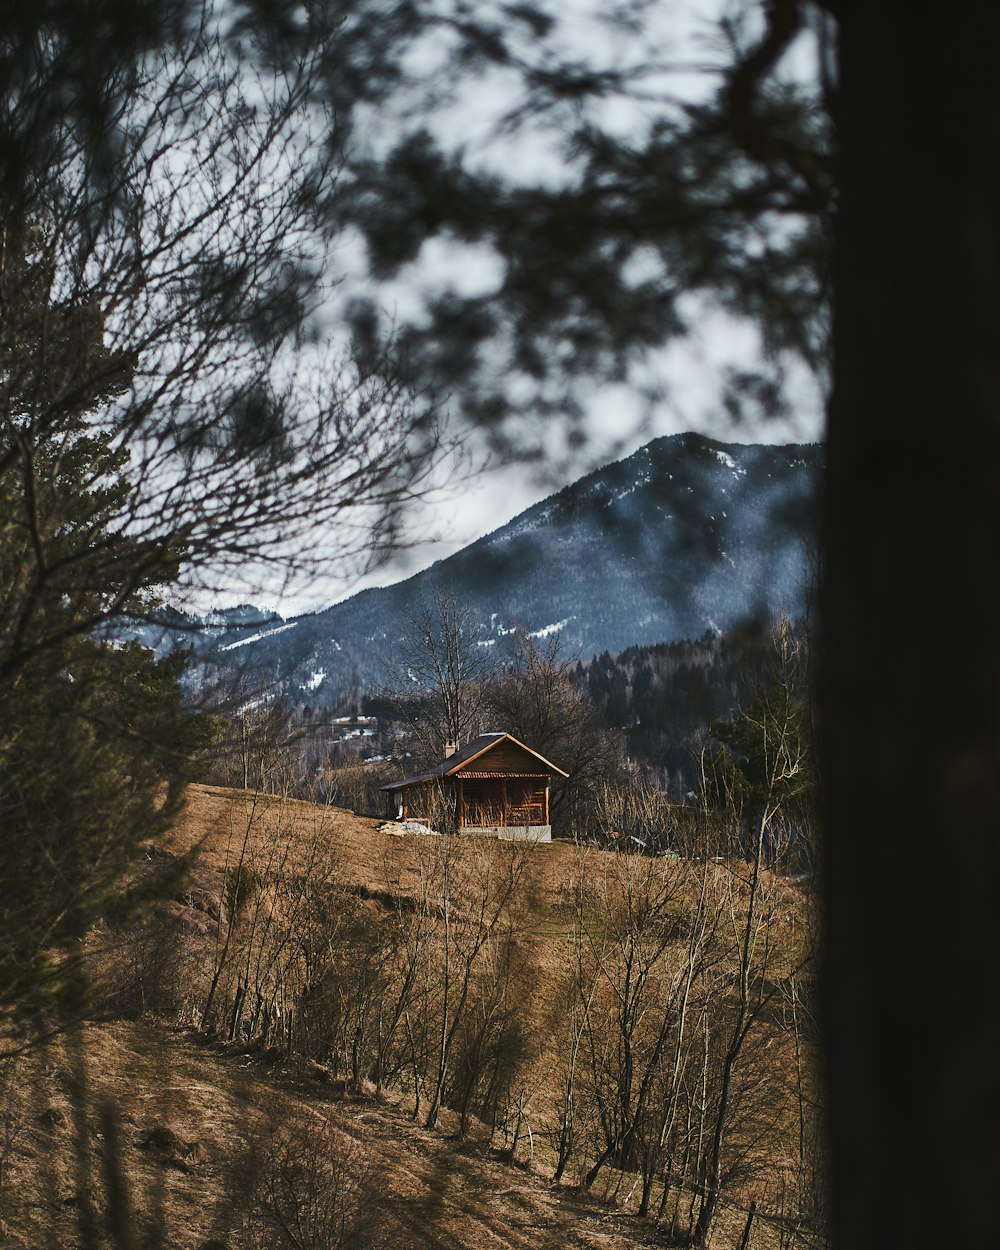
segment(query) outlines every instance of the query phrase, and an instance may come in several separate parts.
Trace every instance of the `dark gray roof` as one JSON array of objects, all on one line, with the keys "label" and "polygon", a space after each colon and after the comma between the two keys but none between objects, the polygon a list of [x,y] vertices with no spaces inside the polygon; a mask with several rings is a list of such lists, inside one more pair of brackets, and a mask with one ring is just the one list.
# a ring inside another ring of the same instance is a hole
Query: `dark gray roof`
[{"label": "dark gray roof", "polygon": [[482,753],[502,739],[507,739],[536,757],[545,767],[545,771],[550,772],[554,775],[567,776],[565,772],[510,735],[504,732],[493,732],[478,736],[430,769],[416,775],[379,787],[384,791],[391,791],[414,785],[424,784],[454,774],[466,763]]}]

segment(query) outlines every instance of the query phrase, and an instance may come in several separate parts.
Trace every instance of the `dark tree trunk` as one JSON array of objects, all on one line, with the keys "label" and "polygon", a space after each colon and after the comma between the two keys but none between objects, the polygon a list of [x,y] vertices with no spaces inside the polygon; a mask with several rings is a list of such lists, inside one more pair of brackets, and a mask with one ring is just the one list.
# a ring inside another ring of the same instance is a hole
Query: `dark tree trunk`
[{"label": "dark tree trunk", "polygon": [[825,1003],[835,1243],[844,1248],[982,1247],[996,1238],[993,1203],[1000,1136],[987,1110],[1000,1105],[991,1003],[1000,858],[1000,640],[992,609],[1000,540],[1000,5],[990,0],[945,6],[889,0],[875,5],[841,3],[840,90],[836,121],[841,154],[839,210],[835,230],[835,384],[829,424],[823,605],[823,768],[828,817],[825,856]]}]

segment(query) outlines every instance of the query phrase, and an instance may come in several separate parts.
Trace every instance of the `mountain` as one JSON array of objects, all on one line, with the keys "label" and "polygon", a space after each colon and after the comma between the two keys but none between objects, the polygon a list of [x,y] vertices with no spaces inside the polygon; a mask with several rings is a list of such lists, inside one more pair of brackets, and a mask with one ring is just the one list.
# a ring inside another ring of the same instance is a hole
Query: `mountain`
[{"label": "mountain", "polygon": [[290,701],[327,708],[386,679],[385,661],[406,631],[407,615],[414,600],[437,583],[472,612],[483,645],[497,645],[515,628],[541,638],[559,634],[565,656],[589,657],[639,644],[667,642],[726,631],[748,620],[802,615],[808,588],[822,456],[821,445],[725,444],[693,433],[656,439],[628,457],[588,474],[464,549],[393,586],[365,590],[322,611],[301,617],[266,619],[245,606],[201,620],[177,620],[194,651],[192,675],[199,681],[214,673],[245,670]]}]

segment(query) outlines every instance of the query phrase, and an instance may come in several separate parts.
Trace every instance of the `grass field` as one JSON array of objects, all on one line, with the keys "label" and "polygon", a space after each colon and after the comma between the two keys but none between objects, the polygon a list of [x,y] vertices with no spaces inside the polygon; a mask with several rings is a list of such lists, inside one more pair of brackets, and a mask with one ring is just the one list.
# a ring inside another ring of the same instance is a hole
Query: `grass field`
[{"label": "grass field", "polygon": [[[457,1115],[445,1105],[433,1130],[413,1118],[413,1098],[405,1079],[376,1090],[279,1045],[205,1026],[203,1007],[236,864],[264,898],[268,872],[290,881],[321,870],[356,912],[376,923],[420,905],[438,837],[400,834],[387,823],[338,810],[195,785],[183,815],[164,844],[149,848],[150,862],[198,851],[188,882],[161,910],[160,926],[145,935],[98,929],[90,953],[104,1015],[71,1034],[55,1036],[2,1067],[4,1119],[0,1131],[0,1228],[3,1246],[168,1246],[191,1250],[227,1247],[370,1245],[412,1250],[486,1248],[635,1250],[665,1244],[663,1229],[635,1216],[637,1178],[609,1166],[586,1193],[576,1163],[553,1185],[554,1148],[547,1126],[565,1074],[567,985],[579,939],[578,885],[619,871],[621,856],[565,844],[481,844],[475,858],[479,875],[518,855],[519,900],[510,932],[524,1034],[532,1039],[518,1079],[523,1120],[513,1160],[509,1135],[475,1119],[460,1141]],[[726,866],[665,861],[659,871],[673,873],[672,907],[682,914],[704,872],[723,873]],[[724,1250],[741,1244],[748,1204],[737,1187],[716,1221],[711,1244]],[[287,1213],[279,1192],[295,1176],[294,1206],[311,1229],[296,1240],[274,1230]],[[794,886],[775,878],[773,889],[789,926],[803,907]],[[760,1219],[748,1243],[760,1250],[781,1244],[778,1227]],[[787,1065],[788,1053],[772,1029],[771,1061]],[[781,1169],[785,1160],[762,1158],[756,1171]],[[341,1241],[314,1231],[339,1221]]]}]

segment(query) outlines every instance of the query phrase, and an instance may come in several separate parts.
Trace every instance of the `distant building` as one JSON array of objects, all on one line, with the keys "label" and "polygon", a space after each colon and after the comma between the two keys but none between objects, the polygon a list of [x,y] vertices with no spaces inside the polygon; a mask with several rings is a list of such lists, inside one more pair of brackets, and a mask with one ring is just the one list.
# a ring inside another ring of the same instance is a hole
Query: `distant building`
[{"label": "distant building", "polygon": [[433,827],[435,812],[441,812],[440,799],[445,799],[458,832],[488,834],[502,838],[550,841],[549,792],[552,779],[569,774],[505,732],[482,734],[465,745],[447,743],[445,759],[429,770],[382,787],[394,801],[394,817],[403,823],[414,822]]}]

